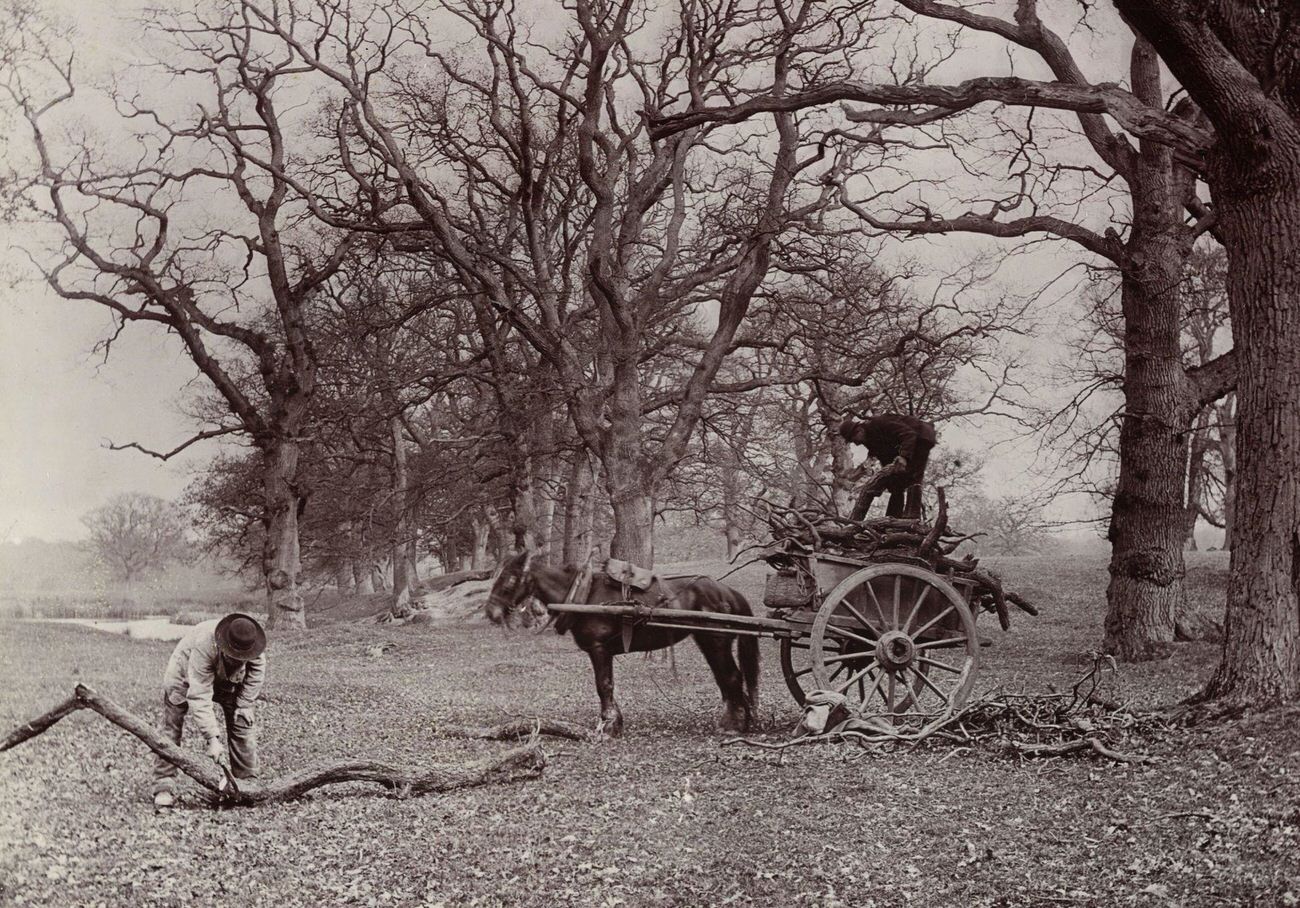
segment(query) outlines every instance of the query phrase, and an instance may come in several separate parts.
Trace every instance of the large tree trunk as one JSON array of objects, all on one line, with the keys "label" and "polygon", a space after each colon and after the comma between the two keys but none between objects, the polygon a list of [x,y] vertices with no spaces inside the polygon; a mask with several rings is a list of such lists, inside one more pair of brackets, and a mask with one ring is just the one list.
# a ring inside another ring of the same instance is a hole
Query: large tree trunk
[{"label": "large tree trunk", "polygon": [[614,525],[612,537],[609,544],[609,555],[647,568],[654,566],[653,519],[653,498],[648,492],[634,484],[619,486],[611,483],[610,493]]},{"label": "large tree trunk", "polygon": [[[485,519],[471,518],[471,525],[474,535],[474,547],[469,563],[471,570],[481,570],[487,568],[489,563],[488,546],[492,528],[491,524]],[[448,565],[448,570],[452,569],[451,565]]]},{"label": "large tree trunk", "polygon": [[[1130,661],[1164,657],[1175,637],[1175,621],[1185,602],[1183,547],[1187,531],[1187,436],[1198,407],[1193,405],[1191,385],[1182,361],[1182,324],[1181,285],[1191,246],[1183,226],[1182,206],[1187,192],[1186,173],[1176,168],[1170,149],[1143,140],[1128,179],[1132,196],[1133,224],[1121,269],[1121,302],[1124,321],[1124,408],[1119,441],[1119,473],[1108,537],[1112,547],[1103,650]],[[1149,103],[1161,103],[1159,64],[1150,45],[1138,38],[1131,54],[1131,74],[1135,92]]]},{"label": "large tree trunk", "polygon": [[645,487],[644,476],[637,458],[630,449],[606,452],[603,463],[613,516],[613,532],[609,547],[609,556],[621,559],[649,568],[654,565],[653,528],[653,498],[650,490]]},{"label": "large tree trunk", "polygon": [[1178,269],[1157,268],[1142,283],[1125,275],[1122,288],[1125,329],[1124,415],[1120,430],[1119,474],[1108,537],[1112,544],[1104,650],[1130,661],[1164,657],[1174,639],[1175,620],[1184,603],[1184,573],[1183,545],[1186,537],[1187,515],[1184,499],[1187,460],[1186,433],[1189,418],[1188,389],[1180,351]]},{"label": "large tree trunk", "polygon": [[574,452],[566,483],[564,512],[563,547],[562,558],[565,565],[586,563],[591,554],[594,501],[593,491],[594,479],[590,461],[585,451]]},{"label": "large tree trunk", "polygon": [[641,401],[635,359],[630,356],[615,366],[615,392],[612,396],[609,418],[609,428],[600,457],[613,515],[613,531],[609,546],[609,555],[648,568],[654,565],[653,526],[654,489],[649,480],[647,465],[643,462]]},{"label": "large tree trunk", "polygon": [[298,442],[279,437],[263,451],[263,487],[266,510],[262,563],[268,606],[269,627],[279,630],[304,629],[306,625],[303,600],[298,588],[301,570],[298,522],[300,501],[295,484],[299,454]]},{"label": "large tree trunk", "polygon": [[722,491],[722,515],[728,560],[734,558],[739,550],[743,535],[739,505],[741,488],[740,475],[740,464],[732,449],[723,443],[723,452],[719,459],[720,473],[719,480]]},{"label": "large tree trunk", "polygon": [[1206,690],[1209,696],[1239,703],[1261,705],[1295,699],[1300,693],[1300,126],[1268,140],[1258,135],[1252,140],[1270,144],[1249,154],[1226,150],[1215,156],[1209,179],[1229,258],[1228,290],[1237,363],[1237,466],[1230,581],[1222,661]]},{"label": "large tree trunk", "polygon": [[354,580],[354,588],[356,593],[366,595],[373,593],[374,589],[372,578],[369,568],[364,566],[358,561],[352,562],[352,568]]},{"label": "large tree trunk", "polygon": [[413,580],[411,565],[411,552],[412,546],[409,518],[409,508],[407,454],[404,441],[404,433],[400,418],[395,416],[390,419],[391,442],[393,446],[392,462],[393,468],[392,503],[393,536],[392,545],[393,580],[393,603],[391,609],[395,616],[406,617],[410,610],[409,604]]},{"label": "large tree trunk", "polygon": [[831,430],[828,435],[831,447],[830,456],[831,489],[832,501],[838,514],[847,516],[851,513],[855,502],[854,483],[850,477],[854,468],[851,449],[847,441],[836,430]]}]

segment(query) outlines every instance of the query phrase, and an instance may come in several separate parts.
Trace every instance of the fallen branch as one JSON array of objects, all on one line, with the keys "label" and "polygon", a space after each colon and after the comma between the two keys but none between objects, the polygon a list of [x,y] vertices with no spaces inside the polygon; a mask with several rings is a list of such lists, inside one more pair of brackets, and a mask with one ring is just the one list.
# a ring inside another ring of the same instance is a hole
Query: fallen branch
[{"label": "fallen branch", "polygon": [[1090,750],[1106,758],[1117,762],[1134,763],[1145,763],[1154,762],[1153,758],[1145,755],[1128,754],[1116,751],[1108,747],[1096,738],[1091,737],[1086,739],[1067,741],[1051,744],[1037,744],[1025,742],[1009,741],[1010,746],[1023,756],[1058,756]]},{"label": "fallen branch", "polygon": [[247,806],[291,800],[320,786],[350,782],[372,782],[394,791],[399,797],[513,782],[540,776],[546,760],[539,743],[534,739],[523,746],[484,760],[469,763],[414,769],[367,761],[356,761],[304,770],[264,783],[253,780],[232,782],[216,763],[185,750],[158,734],[152,724],[85,686],[77,684],[73,697],[8,734],[0,746],[2,752],[44,732],[64,717],[80,709],[91,709],[144,742],[149,748],[217,796],[217,804]]},{"label": "fallen branch", "polygon": [[454,737],[488,740],[517,740],[539,735],[557,737],[589,743],[599,740],[599,736],[593,731],[573,724],[555,720],[519,719],[493,726],[485,727],[445,728],[438,730],[443,734]]}]

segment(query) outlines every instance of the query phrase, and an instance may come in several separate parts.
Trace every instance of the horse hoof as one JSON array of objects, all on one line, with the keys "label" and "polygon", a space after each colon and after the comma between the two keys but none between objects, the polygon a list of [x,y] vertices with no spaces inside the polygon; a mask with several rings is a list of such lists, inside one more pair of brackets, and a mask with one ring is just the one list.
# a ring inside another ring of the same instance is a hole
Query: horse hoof
[{"label": "horse hoof", "polygon": [[717,729],[719,733],[729,735],[740,735],[746,733],[749,729],[749,722],[747,717],[731,714],[727,714],[718,722]]},{"label": "horse hoof", "polygon": [[614,720],[608,720],[602,719],[597,725],[595,730],[597,737],[618,738],[622,736],[623,732],[623,722],[621,717]]}]

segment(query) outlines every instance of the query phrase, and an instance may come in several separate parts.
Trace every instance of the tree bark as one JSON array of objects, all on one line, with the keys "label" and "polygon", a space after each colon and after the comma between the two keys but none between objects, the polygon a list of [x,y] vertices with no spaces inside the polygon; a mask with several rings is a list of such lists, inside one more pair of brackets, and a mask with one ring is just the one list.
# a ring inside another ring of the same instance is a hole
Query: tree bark
[{"label": "tree bark", "polygon": [[366,595],[374,593],[374,588],[370,569],[366,567],[359,561],[354,561],[351,566],[354,580],[354,589],[356,593]]},{"label": "tree bark", "polygon": [[[1171,149],[1144,139],[1128,176],[1134,220],[1121,263],[1121,303],[1124,322],[1124,407],[1119,440],[1119,473],[1108,536],[1112,546],[1103,650],[1132,662],[1167,656],[1175,635],[1175,622],[1185,603],[1183,547],[1187,531],[1186,485],[1188,460],[1187,434],[1200,406],[1193,404],[1191,383],[1183,366],[1181,284],[1191,248],[1182,213],[1190,177],[1174,163]],[[1139,37],[1132,50],[1131,69],[1134,91],[1148,103],[1161,103],[1159,65],[1152,47]]]},{"label": "tree bark", "polygon": [[471,518],[471,525],[474,536],[474,544],[472,553],[469,560],[469,567],[473,570],[481,570],[487,568],[489,563],[488,552],[488,545],[491,534],[492,526],[486,519]]},{"label": "tree bark", "polygon": [[[1183,548],[1187,523],[1184,495],[1187,465],[1185,432],[1189,423],[1187,382],[1181,359],[1177,270],[1153,264],[1153,272],[1141,281],[1125,275],[1121,290],[1125,320],[1124,415],[1120,426],[1119,473],[1108,537],[1112,545],[1104,650],[1130,662],[1165,657],[1174,639],[1175,621],[1185,601]],[[1164,259],[1155,243],[1155,258]]]},{"label": "tree bark", "polygon": [[393,450],[392,514],[393,528],[392,553],[393,573],[392,604],[391,611],[395,617],[406,617],[410,612],[410,598],[413,581],[411,569],[411,551],[413,547],[410,536],[407,455],[401,418],[394,416],[390,420],[390,431]]},{"label": "tree bark", "polygon": [[300,502],[295,483],[299,456],[298,442],[282,437],[265,447],[263,454],[263,481],[266,510],[262,563],[268,606],[268,627],[280,630],[300,630],[306,627],[303,600],[298,587],[301,569],[298,521]]},{"label": "tree bark", "polygon": [[586,563],[591,554],[594,501],[593,491],[594,479],[590,460],[585,450],[574,451],[567,478],[564,511],[563,549],[562,556],[564,564],[569,565]]},{"label": "tree bark", "polygon": [[609,556],[628,561],[646,568],[654,566],[653,515],[652,497],[643,490],[633,486],[620,489],[611,489],[611,504],[614,522],[614,530],[609,546]]},{"label": "tree bark", "polygon": [[624,360],[615,367],[615,391],[611,400],[608,433],[604,439],[600,457],[613,515],[613,531],[608,555],[648,568],[654,565],[653,524],[653,506],[654,492],[643,456],[641,397],[638,386],[639,380],[635,359],[637,350],[625,351]]},{"label": "tree bark", "polygon": [[1300,693],[1300,127],[1273,137],[1265,149],[1234,149],[1229,146],[1213,157],[1209,179],[1229,258],[1228,286],[1234,342],[1238,355],[1236,479],[1232,525],[1231,574],[1222,661],[1206,689],[1209,697],[1260,706],[1295,699]]},{"label": "tree bark", "polygon": [[607,453],[604,459],[605,476],[613,515],[613,532],[609,546],[609,555],[648,568],[654,565],[653,522],[653,496],[645,486],[644,478],[632,448]]}]

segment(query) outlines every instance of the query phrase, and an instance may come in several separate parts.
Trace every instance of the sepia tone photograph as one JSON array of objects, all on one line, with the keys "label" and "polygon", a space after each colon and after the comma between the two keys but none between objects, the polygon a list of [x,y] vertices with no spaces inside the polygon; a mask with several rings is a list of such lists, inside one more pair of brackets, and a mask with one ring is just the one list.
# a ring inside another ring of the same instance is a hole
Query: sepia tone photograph
[{"label": "sepia tone photograph", "polygon": [[1300,6],[1278,0],[0,0],[0,906],[208,906],[1014,908],[1021,906],[1300,906]]}]

